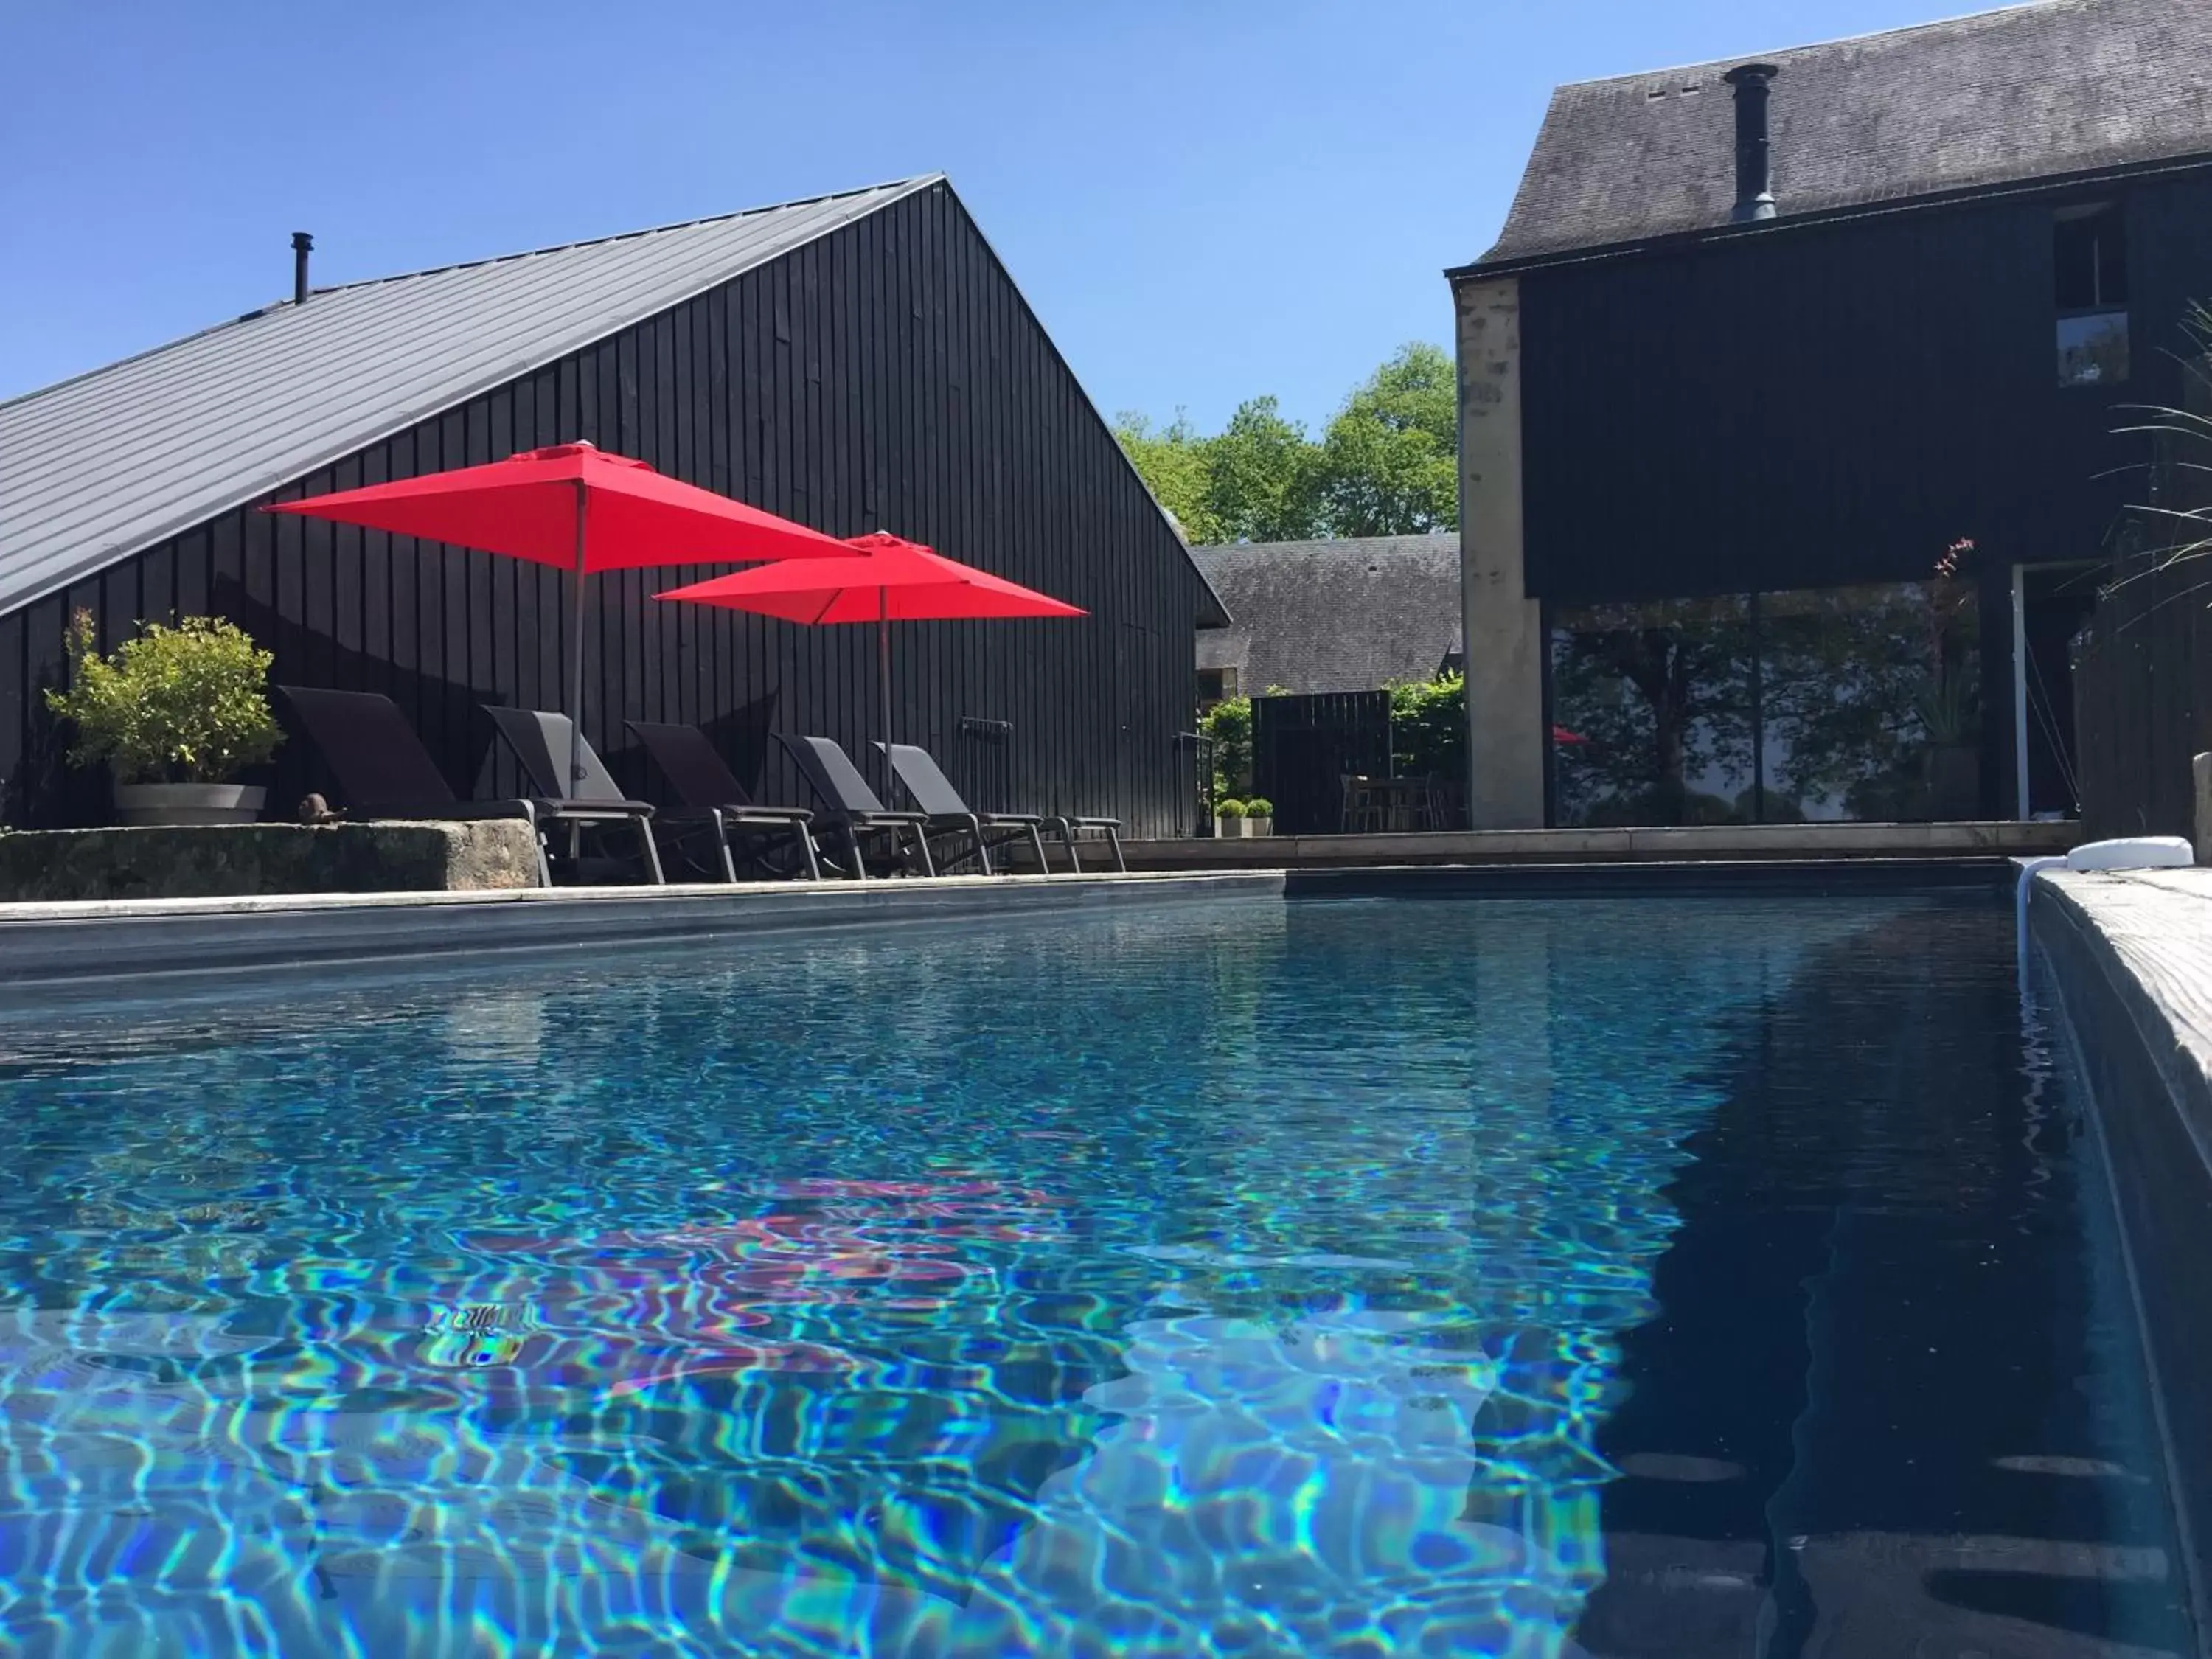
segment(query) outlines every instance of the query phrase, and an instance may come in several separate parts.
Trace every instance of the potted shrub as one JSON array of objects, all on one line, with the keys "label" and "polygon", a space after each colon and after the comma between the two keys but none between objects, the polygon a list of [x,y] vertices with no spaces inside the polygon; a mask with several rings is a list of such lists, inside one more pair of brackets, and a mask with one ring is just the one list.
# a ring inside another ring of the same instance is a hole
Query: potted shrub
[{"label": "potted shrub", "polygon": [[1234,798],[1220,799],[1216,805],[1216,837],[1241,837],[1249,833],[1245,803]]},{"label": "potted shrub", "polygon": [[69,759],[80,766],[107,762],[112,774],[117,817],[125,824],[200,824],[253,821],[263,809],[265,790],[236,782],[237,774],[269,758],[282,739],[265,691],[271,653],[258,649],[245,632],[220,617],[185,617],[175,628],[149,623],[107,658],[98,653],[92,616],[79,611],[70,627],[71,683],[67,691],[47,690],[47,705],[76,728]]},{"label": "potted shrub", "polygon": [[1265,798],[1255,796],[1244,801],[1245,818],[1245,834],[1255,836],[1268,836],[1272,831],[1272,803]]}]

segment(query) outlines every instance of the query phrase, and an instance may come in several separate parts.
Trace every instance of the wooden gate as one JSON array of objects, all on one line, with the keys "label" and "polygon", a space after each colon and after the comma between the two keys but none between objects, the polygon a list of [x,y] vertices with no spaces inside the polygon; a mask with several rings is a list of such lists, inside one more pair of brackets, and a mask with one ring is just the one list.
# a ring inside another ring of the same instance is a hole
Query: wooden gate
[{"label": "wooden gate", "polygon": [[1253,698],[1254,793],[1272,802],[1276,835],[1334,834],[1342,830],[1343,779],[1346,775],[1387,775],[1391,765],[1390,694],[1380,690]]}]

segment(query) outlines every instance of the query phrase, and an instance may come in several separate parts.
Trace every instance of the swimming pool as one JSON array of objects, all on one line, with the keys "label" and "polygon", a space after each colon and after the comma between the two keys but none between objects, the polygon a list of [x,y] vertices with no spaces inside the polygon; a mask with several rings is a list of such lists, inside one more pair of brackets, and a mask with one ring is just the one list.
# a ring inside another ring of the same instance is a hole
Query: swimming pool
[{"label": "swimming pool", "polygon": [[1708,1653],[2180,1651],[2185,1638],[2149,1411],[2109,1212],[2063,1057],[2020,1010],[2008,911],[1974,902],[1816,898],[1249,901],[334,978],[0,1022],[0,1650],[33,1655]]}]

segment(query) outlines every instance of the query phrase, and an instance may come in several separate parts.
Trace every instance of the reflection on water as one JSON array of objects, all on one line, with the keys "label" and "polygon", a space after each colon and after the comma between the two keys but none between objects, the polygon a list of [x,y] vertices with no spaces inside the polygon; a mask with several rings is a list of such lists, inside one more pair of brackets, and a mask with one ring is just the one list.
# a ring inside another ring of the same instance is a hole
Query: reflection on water
[{"label": "reflection on water", "polygon": [[[603,963],[308,986],[0,1033],[0,1108],[16,1154],[0,1170],[0,1650],[29,1655],[937,1654],[1563,1654],[1609,1569],[1601,1497],[1621,1480],[1600,1438],[1622,1401],[1623,1339],[1663,1325],[1653,1272],[1682,1242],[1670,1188],[1729,1094],[1716,1068],[1756,1012],[1876,922],[1912,927],[1912,906],[1765,902],[1726,914],[1682,905],[1241,904],[950,934],[702,948]],[[1627,1473],[1684,1481],[1724,1462],[1672,1443],[1637,1448]],[[2092,1458],[2081,1446],[2020,1443],[2013,1455]]]}]

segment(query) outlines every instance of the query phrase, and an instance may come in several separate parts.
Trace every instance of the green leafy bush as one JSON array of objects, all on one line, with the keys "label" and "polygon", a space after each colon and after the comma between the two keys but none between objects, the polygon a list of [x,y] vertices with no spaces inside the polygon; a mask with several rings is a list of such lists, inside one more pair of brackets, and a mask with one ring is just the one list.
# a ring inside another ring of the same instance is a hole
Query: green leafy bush
[{"label": "green leafy bush", "polygon": [[1257,819],[1271,819],[1273,814],[1273,803],[1264,797],[1254,796],[1246,800],[1243,804],[1245,816]]},{"label": "green leafy bush", "polygon": [[269,758],[282,740],[265,690],[272,654],[257,648],[248,635],[221,617],[186,617],[176,627],[149,623],[108,658],[99,654],[93,617],[82,610],[72,619],[68,644],[73,666],[70,688],[46,692],[52,712],[74,723],[76,739],[68,756],[75,765],[109,763],[116,781],[222,782]]},{"label": "green leafy bush", "polygon": [[1247,816],[1247,804],[1231,797],[1219,801],[1215,809],[1217,817],[1224,819],[1241,819]]},{"label": "green leafy bush", "polygon": [[1250,787],[1253,755],[1253,721],[1251,699],[1242,696],[1226,699],[1206,711],[1200,720],[1200,732],[1212,744],[1213,792],[1217,799],[1238,794]]},{"label": "green leafy bush", "polygon": [[1456,781],[1465,775],[1467,732],[1464,676],[1448,672],[1431,681],[1404,683],[1390,685],[1392,740],[1397,770],[1406,776],[1437,776]]}]

